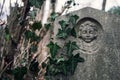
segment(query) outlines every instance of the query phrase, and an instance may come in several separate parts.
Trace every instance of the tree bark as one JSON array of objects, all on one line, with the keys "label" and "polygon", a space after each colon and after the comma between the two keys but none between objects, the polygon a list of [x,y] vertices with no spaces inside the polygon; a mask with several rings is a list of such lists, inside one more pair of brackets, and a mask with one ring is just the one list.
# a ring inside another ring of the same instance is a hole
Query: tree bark
[{"label": "tree bark", "polygon": [[0,17],[2,14],[3,9],[5,2],[5,0],[3,0],[3,2],[0,13]]},{"label": "tree bark", "polygon": [[106,4],[107,0],[103,0],[102,6],[102,10],[105,11]]}]

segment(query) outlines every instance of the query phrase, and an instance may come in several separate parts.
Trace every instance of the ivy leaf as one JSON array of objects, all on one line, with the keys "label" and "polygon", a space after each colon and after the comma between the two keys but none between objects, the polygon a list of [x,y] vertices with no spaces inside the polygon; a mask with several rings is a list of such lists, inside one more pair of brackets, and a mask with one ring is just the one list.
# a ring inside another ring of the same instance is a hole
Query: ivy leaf
[{"label": "ivy leaf", "polygon": [[69,66],[64,63],[66,62],[64,62],[60,65],[61,69],[61,72],[63,72],[63,74],[67,75],[67,66]]},{"label": "ivy leaf", "polygon": [[66,60],[62,57],[57,59],[57,64],[58,64],[65,61]]},{"label": "ivy leaf", "polygon": [[[24,66],[27,64],[27,60],[24,58],[23,58],[20,63],[23,67]],[[26,51],[24,54],[26,55]]]},{"label": "ivy leaf", "polygon": [[57,61],[56,58],[53,58],[49,57],[50,62],[48,63],[52,64],[56,64]]},{"label": "ivy leaf", "polygon": [[28,16],[29,16],[33,19],[35,19],[35,18],[37,11],[33,9],[33,11],[29,11]]},{"label": "ivy leaf", "polygon": [[31,6],[35,6],[37,8],[41,8],[41,7],[45,0],[29,0],[30,7]]},{"label": "ivy leaf", "polygon": [[34,31],[38,29],[39,30],[40,30],[42,26],[41,22],[34,22],[32,26],[32,28]]},{"label": "ivy leaf", "polygon": [[62,20],[58,22],[60,23],[58,24],[60,24],[62,29],[65,30],[65,29],[68,25],[66,21]]},{"label": "ivy leaf", "polygon": [[47,73],[46,74],[52,75],[56,75],[60,73],[67,74],[66,64],[65,63],[65,59],[63,58],[56,58],[52,59],[54,58],[49,58],[50,63],[49,61],[50,64],[48,65],[46,71],[47,69]]},{"label": "ivy leaf", "polygon": [[8,34],[9,34],[9,30],[6,26],[5,28],[5,33]]},{"label": "ivy leaf", "polygon": [[57,16],[57,15],[54,11],[52,14],[51,12],[50,20],[53,21],[54,21]]},{"label": "ivy leaf", "polygon": [[71,30],[73,29],[69,28],[66,28],[65,33],[66,31],[67,35],[71,35]]},{"label": "ivy leaf", "polygon": [[51,3],[55,3],[57,1],[55,0],[51,0]]},{"label": "ivy leaf", "polygon": [[75,61],[80,62],[84,62],[84,60],[81,56],[80,58],[80,54],[78,52],[75,56],[74,54],[74,57],[73,57]]},{"label": "ivy leaf", "polygon": [[42,64],[42,68],[45,68],[47,65],[44,61]]},{"label": "ivy leaf", "polygon": [[11,36],[9,32],[9,30],[6,26],[5,31],[5,40],[8,41],[10,40]]},{"label": "ivy leaf", "polygon": [[63,39],[67,38],[68,35],[71,35],[71,30],[72,30],[69,26],[68,28],[69,25],[66,21],[62,20],[60,21],[59,22],[60,26],[61,24],[61,29],[58,29],[58,32],[57,37]]},{"label": "ivy leaf", "polygon": [[73,27],[76,23],[76,22],[79,18],[79,16],[75,15],[71,15],[73,16],[70,16],[69,22],[72,23]]},{"label": "ivy leaf", "polygon": [[30,52],[31,52],[35,53],[37,50],[37,45],[33,45],[33,43],[30,48]]},{"label": "ivy leaf", "polygon": [[65,44],[67,45],[65,45],[67,49],[67,52],[68,56],[71,56],[73,51],[79,49],[79,48],[76,43],[77,42],[73,42],[69,41],[69,42]]},{"label": "ivy leaf", "polygon": [[33,73],[37,74],[39,71],[38,65],[39,66],[38,60],[37,62],[35,58],[31,63],[29,67],[29,70]]},{"label": "ivy leaf", "polygon": [[46,26],[45,27],[47,31],[53,26],[49,23],[44,25]]},{"label": "ivy leaf", "polygon": [[63,39],[65,39],[67,36],[67,32],[64,31],[60,29],[58,29],[58,32],[57,37]]},{"label": "ivy leaf", "polygon": [[52,58],[56,58],[55,57],[57,53],[58,49],[60,49],[60,46],[56,44],[58,43],[53,43],[52,41],[46,46],[50,48],[50,53]]},{"label": "ivy leaf", "polygon": [[6,34],[5,36],[5,40],[8,41],[12,38],[11,37],[10,34]]},{"label": "ivy leaf", "polygon": [[24,21],[21,17],[19,23],[21,25],[23,25],[25,21],[25,19]]},{"label": "ivy leaf", "polygon": [[69,26],[69,25],[66,21],[62,20],[60,21],[59,22],[60,26],[61,24],[61,29],[58,29],[58,32],[57,37],[63,39],[67,38],[67,36],[71,34],[71,28],[67,26]]},{"label": "ivy leaf", "polygon": [[76,3],[73,3],[73,6],[76,6]]},{"label": "ivy leaf", "polygon": [[13,70],[14,78],[16,80],[23,80],[24,75],[27,73],[27,68],[25,67],[18,67]]},{"label": "ivy leaf", "polygon": [[25,32],[25,35],[26,39],[30,39],[31,38],[33,34],[32,31],[28,30]]},{"label": "ivy leaf", "polygon": [[34,33],[30,41],[31,42],[35,42],[33,41],[39,42],[40,41],[40,37],[38,36]]},{"label": "ivy leaf", "polygon": [[72,0],[68,0],[67,3],[68,5],[72,3]]},{"label": "ivy leaf", "polygon": [[72,55],[67,62],[69,64],[68,68],[69,70],[67,71],[70,71],[73,75],[77,66],[78,62],[84,62],[84,59],[83,58],[79,56],[79,53],[73,56],[74,55]]},{"label": "ivy leaf", "polygon": [[71,31],[71,36],[75,37],[76,39],[77,35],[74,27]]},{"label": "ivy leaf", "polygon": [[30,42],[37,41],[41,40],[40,39],[40,37],[35,34],[36,33],[29,30],[28,29],[25,33],[25,36],[28,41],[30,38]]},{"label": "ivy leaf", "polygon": [[2,76],[0,79],[1,80],[10,80],[10,78],[6,76]]},{"label": "ivy leaf", "polygon": [[49,63],[46,70],[47,70],[46,74],[49,75],[47,74],[51,75],[55,75],[59,72],[57,64],[57,59],[55,58],[49,57]]}]

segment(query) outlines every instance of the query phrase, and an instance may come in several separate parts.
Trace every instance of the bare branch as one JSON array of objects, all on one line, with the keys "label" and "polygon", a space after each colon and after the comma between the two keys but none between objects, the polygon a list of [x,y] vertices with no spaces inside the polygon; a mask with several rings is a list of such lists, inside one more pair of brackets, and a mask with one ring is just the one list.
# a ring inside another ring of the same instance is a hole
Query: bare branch
[{"label": "bare branch", "polygon": [[2,14],[3,9],[5,2],[5,0],[3,0],[3,3],[1,8],[0,17]]},{"label": "bare branch", "polygon": [[105,11],[106,4],[107,0],[103,0],[102,6],[102,10]]}]

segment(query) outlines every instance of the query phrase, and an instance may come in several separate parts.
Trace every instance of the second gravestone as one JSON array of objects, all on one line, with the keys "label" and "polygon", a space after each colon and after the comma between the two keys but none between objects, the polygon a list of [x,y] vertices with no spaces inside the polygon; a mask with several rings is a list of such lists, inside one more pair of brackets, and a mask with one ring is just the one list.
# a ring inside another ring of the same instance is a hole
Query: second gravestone
[{"label": "second gravestone", "polygon": [[[68,39],[69,40],[75,41],[79,47],[79,50],[74,51],[74,54],[79,53],[81,54],[79,55],[85,59],[85,62],[81,63],[78,64],[74,74],[73,76],[69,77],[69,80],[120,80],[120,16],[113,15],[108,13],[91,8],[87,7],[75,12],[68,14],[64,16],[58,17],[55,22],[54,34],[54,38],[53,39],[58,42],[61,47],[62,47],[67,40],[62,39],[58,39],[56,36],[60,27],[59,21],[63,20],[68,21],[68,20],[71,15],[76,15],[80,17],[74,27],[76,34],[76,38],[70,36]],[[70,27],[72,26],[67,26]]]}]

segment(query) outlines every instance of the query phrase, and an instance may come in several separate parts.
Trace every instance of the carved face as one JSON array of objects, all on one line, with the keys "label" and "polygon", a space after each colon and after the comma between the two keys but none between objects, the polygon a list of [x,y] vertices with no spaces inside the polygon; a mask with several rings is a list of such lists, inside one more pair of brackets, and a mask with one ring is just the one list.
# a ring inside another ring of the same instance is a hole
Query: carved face
[{"label": "carved face", "polygon": [[87,43],[89,43],[96,39],[97,37],[97,30],[95,26],[97,26],[95,24],[89,21],[87,21],[85,22],[80,25],[79,32],[79,38],[80,38]]}]

